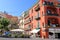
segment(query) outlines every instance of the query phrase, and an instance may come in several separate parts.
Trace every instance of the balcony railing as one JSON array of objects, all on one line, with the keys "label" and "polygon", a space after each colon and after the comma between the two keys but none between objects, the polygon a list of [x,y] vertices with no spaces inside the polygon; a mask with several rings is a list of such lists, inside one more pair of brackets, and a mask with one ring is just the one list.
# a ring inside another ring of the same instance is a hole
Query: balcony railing
[{"label": "balcony railing", "polygon": [[26,18],[29,14],[28,10],[26,13],[25,11],[24,17]]},{"label": "balcony railing", "polygon": [[54,6],[53,2],[49,2],[45,1],[44,0],[43,5]]},{"label": "balcony railing", "polygon": [[26,25],[26,30],[30,30],[31,28],[32,27],[28,25],[27,27]]},{"label": "balcony railing", "polygon": [[36,16],[35,17],[36,20],[40,20],[40,15],[38,15]]},{"label": "balcony railing", "polygon": [[58,4],[57,7],[60,7],[60,4]]},{"label": "balcony railing", "polygon": [[39,11],[40,9],[38,6],[35,10],[35,11]]},{"label": "balcony railing", "polygon": [[47,13],[46,14],[46,15],[53,16],[59,16],[56,12],[55,14],[49,13],[51,14]]},{"label": "balcony railing", "polygon": [[[55,11],[50,11],[53,9],[49,10],[50,9],[47,10],[45,15],[54,16],[59,16],[57,12]],[[52,13],[53,12],[55,13]]]},{"label": "balcony railing", "polygon": [[35,11],[39,11],[40,10],[40,6],[38,4],[36,8],[35,6]]},{"label": "balcony railing", "polygon": [[44,28],[59,28],[60,26],[59,24],[53,24],[55,25],[51,24],[51,25],[46,24],[45,23]]},{"label": "balcony railing", "polygon": [[29,20],[26,20],[24,24],[30,23],[31,21],[31,19],[27,19]]},{"label": "balcony railing", "polygon": [[52,24],[47,27],[52,28],[59,27],[60,25],[59,24]]}]

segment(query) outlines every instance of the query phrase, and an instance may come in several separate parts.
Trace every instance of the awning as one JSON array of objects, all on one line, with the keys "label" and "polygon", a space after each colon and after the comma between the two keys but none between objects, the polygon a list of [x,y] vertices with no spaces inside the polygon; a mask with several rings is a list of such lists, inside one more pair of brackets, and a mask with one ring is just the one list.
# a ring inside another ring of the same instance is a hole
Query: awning
[{"label": "awning", "polygon": [[23,32],[25,30],[19,29],[14,29],[9,31],[19,31]]},{"label": "awning", "polygon": [[36,33],[40,31],[40,29],[32,29],[34,30],[30,31],[32,33]]}]

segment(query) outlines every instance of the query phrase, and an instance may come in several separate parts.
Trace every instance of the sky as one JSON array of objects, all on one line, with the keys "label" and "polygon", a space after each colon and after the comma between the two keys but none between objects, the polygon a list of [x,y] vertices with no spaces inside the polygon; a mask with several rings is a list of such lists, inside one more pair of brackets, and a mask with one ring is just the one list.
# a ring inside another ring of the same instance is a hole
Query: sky
[{"label": "sky", "polygon": [[22,12],[27,10],[33,6],[37,1],[38,0],[0,0],[0,11],[4,12],[5,11],[9,14],[15,16],[19,16],[23,13]]}]

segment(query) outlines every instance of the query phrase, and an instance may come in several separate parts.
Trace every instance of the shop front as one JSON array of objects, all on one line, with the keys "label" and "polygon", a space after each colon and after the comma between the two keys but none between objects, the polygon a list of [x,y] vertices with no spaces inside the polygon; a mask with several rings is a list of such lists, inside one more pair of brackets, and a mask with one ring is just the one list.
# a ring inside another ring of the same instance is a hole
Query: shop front
[{"label": "shop front", "polygon": [[49,38],[56,38],[60,39],[60,28],[49,28]]}]

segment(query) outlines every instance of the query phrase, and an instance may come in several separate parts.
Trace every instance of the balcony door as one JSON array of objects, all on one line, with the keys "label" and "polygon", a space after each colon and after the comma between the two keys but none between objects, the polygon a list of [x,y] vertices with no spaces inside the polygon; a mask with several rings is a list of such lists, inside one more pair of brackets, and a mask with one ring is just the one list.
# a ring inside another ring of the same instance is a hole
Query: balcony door
[{"label": "balcony door", "polygon": [[49,18],[48,21],[48,25],[51,26],[55,27],[58,26],[58,20],[55,18]]}]

